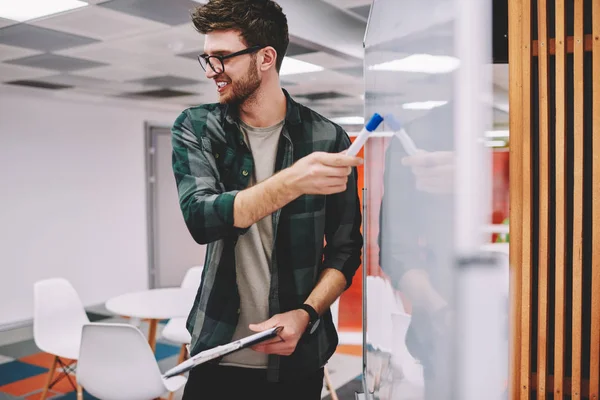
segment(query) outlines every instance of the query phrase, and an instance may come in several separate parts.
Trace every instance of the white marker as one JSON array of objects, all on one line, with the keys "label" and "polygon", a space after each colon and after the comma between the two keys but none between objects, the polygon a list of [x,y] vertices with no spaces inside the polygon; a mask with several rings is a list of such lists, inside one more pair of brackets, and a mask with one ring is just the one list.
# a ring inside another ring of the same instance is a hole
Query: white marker
[{"label": "white marker", "polygon": [[377,129],[377,128],[384,119],[379,114],[375,113],[368,122],[363,129],[352,143],[345,154],[352,156],[356,156],[360,150],[366,142],[371,132]]},{"label": "white marker", "polygon": [[418,149],[413,141],[404,129],[402,125],[392,114],[389,114],[384,117],[386,122],[394,133],[396,137],[400,140],[403,147],[406,153],[411,156],[417,153]]}]

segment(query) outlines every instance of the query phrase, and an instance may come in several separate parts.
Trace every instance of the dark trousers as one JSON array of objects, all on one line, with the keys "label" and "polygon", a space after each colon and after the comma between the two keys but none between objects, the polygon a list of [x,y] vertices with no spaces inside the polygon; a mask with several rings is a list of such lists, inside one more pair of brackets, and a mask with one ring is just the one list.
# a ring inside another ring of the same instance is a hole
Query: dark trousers
[{"label": "dark trousers", "polygon": [[183,400],[211,400],[215,399],[222,400],[282,400],[320,400],[323,384],[323,368],[304,378],[275,383],[266,381],[266,370],[214,365],[215,364],[203,364],[191,370],[184,391]]}]

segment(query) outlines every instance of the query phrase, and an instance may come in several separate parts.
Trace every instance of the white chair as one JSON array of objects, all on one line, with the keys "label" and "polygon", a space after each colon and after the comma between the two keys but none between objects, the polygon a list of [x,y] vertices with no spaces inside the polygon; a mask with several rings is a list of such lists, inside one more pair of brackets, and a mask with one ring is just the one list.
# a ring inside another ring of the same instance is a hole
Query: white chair
[{"label": "white chair", "polygon": [[[177,363],[179,364],[185,360],[187,356],[187,348],[191,341],[191,336],[186,327],[186,322],[187,318],[171,318],[164,328],[161,336],[171,342],[181,344],[180,352]],[[181,288],[198,289],[201,283],[201,279],[203,270],[203,266],[195,266],[188,269],[182,281]],[[173,392],[169,396],[169,400],[173,399]],[[193,306],[190,303],[190,308]]]},{"label": "white chair", "polygon": [[[33,329],[35,345],[41,350],[54,356],[48,375],[47,381],[41,396],[42,400],[46,398],[49,389],[62,379],[67,378],[77,391],[77,399],[82,400],[83,394],[81,386],[75,386],[69,374],[72,370],[79,357],[79,352],[82,328],[89,320],[79,296],[73,287],[66,279],[60,278],[37,281],[34,285],[34,314]],[[58,379],[52,382],[58,365],[62,372]],[[66,364],[61,358],[72,360]]]},{"label": "white chair", "polygon": [[[186,353],[186,345],[191,342],[191,337],[186,327],[186,322],[187,318],[173,318],[164,326],[162,333],[162,337],[172,342],[181,344],[181,349],[178,363],[184,361]],[[190,268],[186,273],[181,284],[181,288],[192,289],[198,289],[200,285],[203,268],[203,266],[196,266]],[[190,303],[190,308],[193,306]]]},{"label": "white chair", "polygon": [[183,386],[187,380],[183,375],[167,379],[163,378],[147,340],[137,327],[127,324],[111,324],[95,323],[84,326],[81,342],[80,356],[77,371],[77,380],[91,395],[104,400],[146,400],[157,399],[167,392],[174,392]]}]

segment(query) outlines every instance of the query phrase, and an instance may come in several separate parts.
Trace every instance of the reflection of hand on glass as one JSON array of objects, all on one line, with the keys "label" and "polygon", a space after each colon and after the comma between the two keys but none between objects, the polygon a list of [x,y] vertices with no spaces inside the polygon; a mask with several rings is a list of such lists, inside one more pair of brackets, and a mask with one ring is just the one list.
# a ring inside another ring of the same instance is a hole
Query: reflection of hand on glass
[{"label": "reflection of hand on glass", "polygon": [[428,193],[445,194],[453,192],[454,183],[454,153],[449,151],[444,151],[428,152],[420,150],[415,154],[402,159],[402,164],[411,168],[416,180],[417,189]]}]

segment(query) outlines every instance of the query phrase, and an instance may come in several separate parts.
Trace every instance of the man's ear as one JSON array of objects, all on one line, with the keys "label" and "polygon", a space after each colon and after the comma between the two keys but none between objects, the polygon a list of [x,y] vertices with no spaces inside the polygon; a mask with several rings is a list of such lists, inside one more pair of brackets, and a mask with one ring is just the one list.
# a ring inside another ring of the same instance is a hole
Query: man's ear
[{"label": "man's ear", "polygon": [[271,68],[276,68],[277,56],[277,51],[273,48],[274,47],[268,46],[263,49],[263,60],[260,66],[261,71],[265,72],[266,71]]}]

